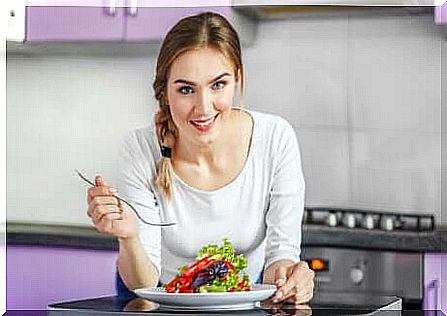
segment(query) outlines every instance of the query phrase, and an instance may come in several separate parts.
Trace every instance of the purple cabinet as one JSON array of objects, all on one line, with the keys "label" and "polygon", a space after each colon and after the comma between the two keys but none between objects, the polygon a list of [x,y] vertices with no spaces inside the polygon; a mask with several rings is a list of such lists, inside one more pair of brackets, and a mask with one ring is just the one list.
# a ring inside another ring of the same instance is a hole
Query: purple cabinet
[{"label": "purple cabinet", "polygon": [[98,250],[89,250],[28,246],[7,246],[7,309],[45,309],[50,302],[57,302],[90,297],[115,294],[115,279],[117,252]]},{"label": "purple cabinet", "polygon": [[447,313],[447,253],[428,253],[424,255],[424,300],[423,305],[425,310],[441,310],[445,313]]},{"label": "purple cabinet", "polygon": [[[171,27],[181,18],[185,16],[211,10],[229,16],[231,9],[229,0],[208,1],[202,0],[193,7],[182,7],[189,4],[184,1],[173,1],[162,2],[150,1],[138,1],[138,7],[134,6],[137,1],[111,0],[108,5],[101,5],[98,0],[94,0],[91,5],[86,5],[85,1],[80,0],[62,1],[60,6],[54,1],[47,0],[45,1],[29,0],[26,10],[26,42],[79,42],[103,41],[116,42],[153,42],[160,41]],[[212,3],[212,7],[205,4]],[[178,2],[179,6],[174,5]]]},{"label": "purple cabinet", "polygon": [[116,8],[114,14],[110,13],[109,8],[97,7],[76,7],[36,6],[26,8],[26,41],[30,42],[73,41],[121,41],[124,34],[124,8]]},{"label": "purple cabinet", "polygon": [[158,41],[162,40],[171,27],[179,20],[183,17],[206,11],[211,11],[220,13],[228,17],[232,8],[225,6],[220,7],[148,7],[138,8],[135,15],[131,15],[130,7],[126,11],[126,22],[125,41],[134,42]]},{"label": "purple cabinet", "polygon": [[440,6],[436,6],[434,10],[434,20],[436,24],[445,25],[447,24],[447,2]]}]

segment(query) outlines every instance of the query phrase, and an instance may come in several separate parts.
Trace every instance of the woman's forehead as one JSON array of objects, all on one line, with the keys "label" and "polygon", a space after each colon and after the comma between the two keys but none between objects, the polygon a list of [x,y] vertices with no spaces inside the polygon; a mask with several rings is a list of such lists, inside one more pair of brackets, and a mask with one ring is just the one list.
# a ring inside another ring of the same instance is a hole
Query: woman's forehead
[{"label": "woman's forehead", "polygon": [[169,77],[169,81],[173,82],[179,79],[196,82],[205,81],[209,80],[226,72],[233,75],[234,67],[232,61],[219,51],[211,48],[200,48],[202,49],[191,50],[183,53],[174,60],[170,68]]}]

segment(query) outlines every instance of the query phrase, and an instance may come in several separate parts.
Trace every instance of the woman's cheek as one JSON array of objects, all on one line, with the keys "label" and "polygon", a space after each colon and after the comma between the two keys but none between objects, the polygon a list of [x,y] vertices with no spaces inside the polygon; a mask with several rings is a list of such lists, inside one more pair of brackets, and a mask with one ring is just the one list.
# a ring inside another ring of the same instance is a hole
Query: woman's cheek
[{"label": "woman's cheek", "polygon": [[183,120],[187,119],[188,114],[191,112],[192,105],[188,102],[184,100],[172,100],[175,101],[171,103],[170,107],[172,116],[176,118],[178,120]]},{"label": "woman's cheek", "polygon": [[230,92],[224,93],[217,97],[216,100],[216,104],[220,111],[221,110],[226,110],[231,108],[232,107],[233,99],[233,94],[230,90]]}]

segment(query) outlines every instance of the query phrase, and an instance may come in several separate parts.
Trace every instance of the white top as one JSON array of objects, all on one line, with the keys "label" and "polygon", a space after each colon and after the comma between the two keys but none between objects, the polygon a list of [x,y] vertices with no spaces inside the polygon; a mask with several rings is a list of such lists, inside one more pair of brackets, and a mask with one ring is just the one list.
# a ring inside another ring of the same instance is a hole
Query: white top
[{"label": "white top", "polygon": [[154,127],[139,128],[126,135],[119,158],[118,193],[134,206],[146,221],[157,222],[176,222],[176,225],[162,228],[139,223],[139,235],[146,254],[159,270],[161,283],[168,283],[178,272],[177,268],[193,262],[199,249],[209,243],[222,244],[223,238],[228,238],[234,246],[237,254],[243,253],[248,261],[247,272],[253,284],[265,267],[280,259],[289,259],[299,262],[305,184],[302,172],[300,154],[296,136],[292,126],[279,116],[252,111],[246,111],[252,115],[254,125],[249,154],[241,173],[230,183],[215,191],[203,191],[191,187],[174,174],[173,181],[173,201],[169,204],[164,197],[155,190],[156,163],[161,157],[160,151]]}]

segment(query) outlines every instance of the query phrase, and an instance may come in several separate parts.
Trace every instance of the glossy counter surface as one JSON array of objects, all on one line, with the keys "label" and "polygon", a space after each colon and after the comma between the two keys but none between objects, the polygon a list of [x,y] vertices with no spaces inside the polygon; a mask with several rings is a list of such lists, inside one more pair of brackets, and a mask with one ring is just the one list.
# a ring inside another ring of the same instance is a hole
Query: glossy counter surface
[{"label": "glossy counter surface", "polygon": [[161,308],[155,303],[139,298],[134,297],[125,299],[113,296],[54,304],[49,306],[49,315],[92,315],[100,313],[110,313],[116,315],[129,315],[145,313],[151,313],[159,315],[176,315],[180,314],[187,315],[278,315],[377,315],[378,312],[383,312],[383,315],[400,315],[401,309],[401,301],[399,297],[373,296],[366,296],[355,294],[329,293],[319,292],[314,298],[310,304],[297,309],[290,305],[281,305],[264,302],[260,308],[240,311],[236,310],[205,311],[169,310]]},{"label": "glossy counter surface", "polygon": [[[303,225],[303,247],[322,246],[378,250],[384,250],[414,252],[447,252],[447,228],[441,227],[435,231],[421,232],[388,231],[359,229],[351,229],[339,227],[328,227],[320,225]],[[106,250],[117,250],[117,243],[115,239],[97,232],[93,227],[81,226],[47,225],[24,223],[7,223],[7,245],[27,245],[80,248]]]}]

